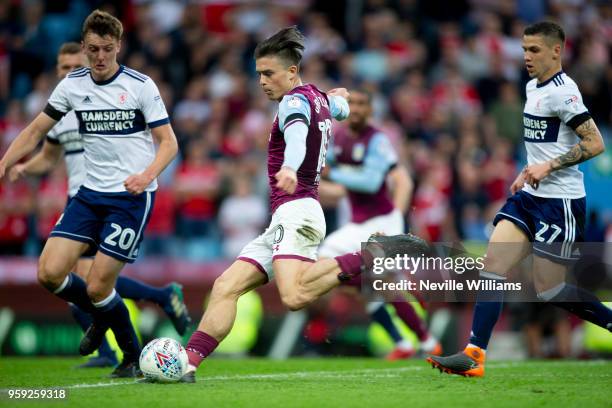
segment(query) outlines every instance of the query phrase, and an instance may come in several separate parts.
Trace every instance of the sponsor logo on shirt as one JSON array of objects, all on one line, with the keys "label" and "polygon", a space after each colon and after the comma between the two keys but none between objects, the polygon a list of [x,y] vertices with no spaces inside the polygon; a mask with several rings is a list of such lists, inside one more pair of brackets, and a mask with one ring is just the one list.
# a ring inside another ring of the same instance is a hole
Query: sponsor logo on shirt
[{"label": "sponsor logo on shirt", "polygon": [[127,110],[107,110],[85,111],[76,111],[79,122],[79,131],[82,133],[90,133],[107,135],[120,134],[131,134],[145,130],[145,122],[143,114],[140,110],[129,109]]},{"label": "sponsor logo on shirt", "polygon": [[545,143],[556,142],[558,137],[560,122],[559,117],[542,117],[531,115],[524,113],[523,117],[524,131],[524,139],[526,142],[539,143]]},{"label": "sponsor logo on shirt", "polygon": [[576,95],[572,95],[569,99],[565,100],[565,104],[568,105],[574,102],[578,101],[578,97]]},{"label": "sponsor logo on shirt", "polygon": [[365,153],[365,147],[363,143],[356,143],[353,147],[351,156],[354,161],[359,162],[363,160]]}]

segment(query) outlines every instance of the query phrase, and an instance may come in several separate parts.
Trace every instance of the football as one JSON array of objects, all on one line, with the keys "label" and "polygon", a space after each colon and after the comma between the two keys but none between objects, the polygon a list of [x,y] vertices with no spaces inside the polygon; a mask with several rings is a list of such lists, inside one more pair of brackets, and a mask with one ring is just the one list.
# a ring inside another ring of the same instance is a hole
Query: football
[{"label": "football", "polygon": [[179,381],[186,371],[188,366],[188,357],[185,348],[176,340],[169,338],[157,338],[148,343],[143,349],[140,356],[140,368],[148,381],[157,382],[174,382]]}]

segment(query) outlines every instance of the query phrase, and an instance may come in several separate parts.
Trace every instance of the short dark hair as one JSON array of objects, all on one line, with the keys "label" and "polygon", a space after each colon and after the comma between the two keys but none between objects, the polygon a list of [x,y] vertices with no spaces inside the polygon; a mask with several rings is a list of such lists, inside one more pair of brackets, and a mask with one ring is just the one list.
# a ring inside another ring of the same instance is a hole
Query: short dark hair
[{"label": "short dark hair", "polygon": [[553,22],[543,21],[545,22],[540,22],[527,26],[524,30],[524,35],[541,35],[549,38],[561,43],[562,47],[565,42],[565,35],[564,31],[561,26]]},{"label": "short dark hair", "polygon": [[270,37],[258,44],[254,52],[255,59],[271,55],[277,56],[285,62],[287,66],[294,65],[299,66],[305,46],[304,47],[305,38],[296,26],[290,26],[279,31]]},{"label": "short dark hair", "polygon": [[70,55],[82,53],[81,52],[81,46],[79,43],[73,42],[65,42],[60,48],[58,54],[60,55],[67,54],[72,54]]},{"label": "short dark hair", "polygon": [[123,33],[123,27],[120,21],[115,17],[108,13],[97,9],[92,12],[85,20],[82,27],[82,39],[85,39],[87,33],[91,32],[101,37],[108,35],[120,41]]}]

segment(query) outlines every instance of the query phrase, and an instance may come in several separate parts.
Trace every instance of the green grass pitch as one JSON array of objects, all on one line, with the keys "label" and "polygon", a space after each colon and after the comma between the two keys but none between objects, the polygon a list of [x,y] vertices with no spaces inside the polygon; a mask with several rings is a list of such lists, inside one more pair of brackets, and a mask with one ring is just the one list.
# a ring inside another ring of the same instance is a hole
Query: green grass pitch
[{"label": "green grass pitch", "polygon": [[[221,359],[208,359],[199,370],[196,384],[150,384],[136,383],[130,379],[112,380],[105,378],[110,369],[75,370],[73,366],[83,361],[75,358],[19,358],[1,357],[0,362],[0,407],[94,407],[98,408],[141,407],[151,408],[165,407],[335,407],[458,407],[467,406],[476,408],[489,407],[612,407],[612,361],[561,361],[491,362],[487,364],[487,376],[479,379],[445,375],[431,369],[422,359],[391,363],[375,359],[334,358],[275,361],[260,359],[225,360]],[[46,387],[66,387],[68,396],[66,401],[17,401],[8,399],[7,390],[11,388],[41,388]]]}]

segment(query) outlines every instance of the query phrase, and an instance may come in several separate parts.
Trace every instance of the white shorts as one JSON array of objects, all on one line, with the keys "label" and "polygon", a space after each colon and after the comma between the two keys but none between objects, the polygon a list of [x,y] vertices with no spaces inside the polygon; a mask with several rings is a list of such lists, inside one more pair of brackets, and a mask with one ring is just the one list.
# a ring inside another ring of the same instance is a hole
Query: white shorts
[{"label": "white shorts", "polygon": [[276,259],[297,259],[312,262],[317,260],[318,247],[325,236],[326,230],[325,218],[319,202],[312,198],[303,198],[284,203],[277,208],[273,215],[269,227],[259,236],[244,247],[240,253],[237,259],[253,264],[262,272],[266,274],[269,280],[273,279],[272,261]]},{"label": "white shorts", "polygon": [[374,233],[379,232],[388,235],[396,235],[404,233],[404,221],[402,213],[397,208],[390,213],[372,218],[362,223],[349,223],[329,235],[324,241],[319,251],[320,258],[332,258],[347,253],[361,251],[361,242],[367,242],[368,238]]}]

